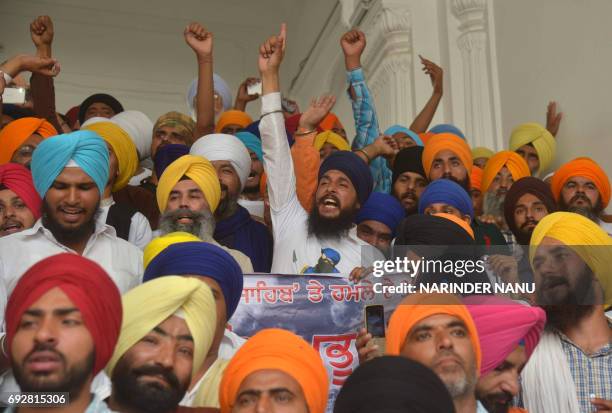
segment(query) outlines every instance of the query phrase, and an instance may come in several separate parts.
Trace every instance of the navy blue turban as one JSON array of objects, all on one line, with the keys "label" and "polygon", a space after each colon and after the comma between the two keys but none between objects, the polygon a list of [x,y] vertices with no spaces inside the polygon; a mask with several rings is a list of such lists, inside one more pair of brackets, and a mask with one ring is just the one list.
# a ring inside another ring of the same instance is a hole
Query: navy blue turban
[{"label": "navy blue turban", "polygon": [[473,220],[474,216],[473,204],[471,199],[466,190],[454,181],[446,179],[439,179],[429,183],[419,199],[418,211],[421,215],[427,207],[435,203],[443,203],[454,207],[460,211],[463,215],[469,215]]},{"label": "navy blue turban", "polygon": [[158,179],[162,176],[162,174],[169,165],[177,159],[185,155],[189,155],[190,148],[183,144],[166,144],[159,148],[158,149],[153,160],[155,172]]},{"label": "navy blue turban", "polygon": [[393,236],[395,236],[395,231],[400,222],[405,218],[405,210],[396,198],[387,194],[379,192],[372,192],[372,193],[364,205],[360,209],[355,221],[358,224],[367,220],[371,220],[381,222],[391,229]]},{"label": "navy blue turban", "polygon": [[368,165],[357,155],[350,151],[336,151],[327,157],[320,166],[318,176],[319,181],[326,172],[332,170],[336,170],[345,174],[352,183],[356,191],[361,207],[365,204],[373,189],[373,179]]},{"label": "navy blue turban", "polygon": [[209,277],[218,283],[223,293],[226,305],[227,315],[227,321],[231,318],[238,305],[242,294],[243,284],[243,272],[233,257],[221,248],[208,243],[194,241],[196,242],[181,242],[168,246],[153,259],[146,268],[143,277],[143,282],[167,275],[184,275],[188,274]]}]

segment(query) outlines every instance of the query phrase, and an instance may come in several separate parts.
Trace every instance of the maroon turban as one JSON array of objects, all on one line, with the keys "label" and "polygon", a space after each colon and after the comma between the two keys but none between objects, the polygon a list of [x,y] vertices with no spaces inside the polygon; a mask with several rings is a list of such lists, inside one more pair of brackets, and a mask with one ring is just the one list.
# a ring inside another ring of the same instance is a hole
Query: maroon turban
[{"label": "maroon turban", "polygon": [[21,277],[9,298],[6,310],[6,330],[9,353],[16,332],[24,312],[45,293],[56,287],[60,288],[70,299],[80,311],[85,325],[92,336],[95,346],[95,352],[94,375],[103,369],[113,354],[120,330],[122,321],[122,306],[120,293],[112,280],[100,266],[91,260],[72,253],[62,253],[42,260],[35,264]]},{"label": "maroon turban", "polygon": [[0,184],[17,194],[30,210],[36,220],[41,216],[41,199],[34,186],[31,172],[25,167],[19,164],[13,163],[8,163],[0,166]]}]

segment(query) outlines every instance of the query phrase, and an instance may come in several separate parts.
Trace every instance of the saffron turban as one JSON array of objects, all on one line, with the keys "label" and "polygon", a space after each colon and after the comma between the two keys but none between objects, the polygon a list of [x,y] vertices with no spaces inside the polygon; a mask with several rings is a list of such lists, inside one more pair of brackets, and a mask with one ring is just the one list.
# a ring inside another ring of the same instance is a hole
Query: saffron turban
[{"label": "saffron turban", "polygon": [[506,298],[494,296],[467,296],[463,301],[471,315],[476,326],[482,352],[482,362],[480,370],[481,377],[487,374],[502,364],[507,357],[512,353],[519,344],[524,344],[527,360],[530,356],[538,343],[546,321],[546,314],[540,307],[525,305]]},{"label": "saffron turban", "polygon": [[36,220],[41,217],[41,199],[34,186],[31,172],[25,167],[19,164],[13,163],[8,163],[0,166],[0,184],[12,191],[24,202]]},{"label": "saffron turban", "polygon": [[67,253],[61,253],[44,259],[33,265],[22,275],[9,298],[6,310],[6,322],[7,342],[9,350],[21,321],[22,316],[26,310],[42,296],[53,288],[60,288],[80,311],[85,325],[91,334],[95,347],[94,375],[103,369],[113,353],[122,323],[122,308],[120,294],[114,282],[100,266],[94,262],[77,254]]},{"label": "saffron turban", "polygon": [[124,188],[137,170],[139,163],[137,149],[130,137],[122,128],[115,124],[107,121],[108,122],[98,122],[84,127],[80,130],[90,130],[97,133],[102,139],[110,145],[118,161],[118,175],[112,188],[112,192],[116,192]]},{"label": "saffron turban", "polygon": [[351,149],[347,141],[341,136],[335,133],[330,130],[326,130],[318,134],[315,138],[314,142],[314,146],[317,150],[321,150],[325,143],[329,143],[339,150],[348,151]]},{"label": "saffron turban", "polygon": [[83,101],[80,105],[78,118],[81,125],[85,122],[85,118],[88,108],[95,103],[102,103],[107,105],[113,110],[114,114],[118,114],[124,110],[120,102],[114,97],[108,94],[99,93],[90,96]]},{"label": "saffron turban", "polygon": [[424,148],[416,145],[416,147],[405,148],[399,151],[395,158],[392,174],[392,183],[394,184],[401,175],[406,172],[412,172],[420,175],[425,179],[427,179],[427,175],[423,169],[422,156]]},{"label": "saffron turban", "polygon": [[324,131],[333,129],[338,124],[341,129],[345,129],[344,128],[338,117],[333,113],[329,112],[324,119],[320,122],[319,127],[319,128]]},{"label": "saffron turban", "polygon": [[194,242],[202,241],[201,239],[194,235],[186,232],[176,231],[165,235],[154,238],[144,249],[143,262],[144,269],[146,270],[150,262],[158,255],[169,246],[177,243]]},{"label": "saffron turban", "polygon": [[480,371],[482,353],[477,330],[471,315],[467,309],[456,296],[449,294],[425,294],[418,293],[410,295],[403,299],[391,316],[388,327],[387,334],[386,349],[388,355],[399,355],[412,328],[423,320],[433,315],[444,314],[456,317],[464,323],[468,331],[469,336],[477,361],[477,367]]},{"label": "saffron turban", "polygon": [[171,127],[176,129],[179,134],[187,139],[186,145],[190,146],[196,141],[195,130],[196,125],[193,119],[186,115],[179,112],[171,111],[159,117],[153,127],[153,133],[156,133],[159,128],[164,127]]},{"label": "saffron turban", "polygon": [[248,340],[231,359],[225,370],[219,389],[219,399],[221,407],[221,413],[230,413],[237,399],[238,393],[241,384],[250,374],[260,370],[278,370],[290,376],[299,383],[304,395],[310,413],[325,413],[328,396],[328,379],[326,371],[319,354],[305,341],[300,337],[288,331],[279,329],[265,329],[260,331]]},{"label": "saffron turban", "polygon": [[219,133],[228,125],[238,125],[242,128],[245,128],[254,121],[252,119],[245,111],[235,110],[227,110],[221,114],[218,120],[215,128],[215,132]]},{"label": "saffron turban", "polygon": [[245,145],[239,139],[232,135],[224,134],[210,134],[198,139],[192,146],[190,150],[190,154],[201,156],[211,161],[229,161],[240,179],[241,191],[244,187],[251,171],[251,160],[250,155]]},{"label": "saffron turban", "polygon": [[555,157],[556,145],[556,141],[552,134],[546,129],[537,123],[526,123],[520,125],[513,130],[510,137],[509,150],[516,151],[522,146],[532,144],[536,151],[540,162],[540,166],[537,172],[538,174],[542,171],[548,169]]},{"label": "saffron turban", "polygon": [[529,258],[532,265],[535,254],[544,237],[549,237],[561,242],[576,252],[594,273],[603,289],[606,305],[612,305],[612,278],[610,270],[610,263],[612,263],[612,238],[598,225],[589,219],[579,214],[567,212],[555,212],[543,218],[534,229],[531,237]]},{"label": "saffron turban", "polygon": [[154,164],[154,168],[157,178],[161,177],[166,168],[172,163],[181,157],[189,154],[189,147],[183,144],[165,144],[157,149],[156,153],[153,159]]},{"label": "saffron turban", "polygon": [[[199,240],[186,242],[176,242],[166,247],[154,256],[145,268],[143,279],[144,282],[164,276],[171,275],[197,275],[211,278],[218,283],[223,293],[226,305],[226,316],[228,321],[235,311],[240,301],[243,287],[243,274],[240,267],[233,257],[221,248],[212,244]],[[164,236],[151,241],[147,248],[156,249],[158,243],[165,244]]]},{"label": "saffron turban", "polygon": [[391,231],[394,237],[396,229],[399,224],[405,217],[405,210],[397,199],[389,194],[378,192],[372,192],[364,205],[360,208],[355,221],[358,224],[367,220],[372,220],[385,224]]},{"label": "saffron turban", "polygon": [[418,135],[421,139],[425,146],[430,138],[434,136],[435,134],[431,132],[425,132],[423,133],[419,133]]},{"label": "saffron turban", "polygon": [[471,189],[476,189],[482,192],[482,183],[483,169],[477,166],[473,166],[472,169],[470,176],[470,185]]},{"label": "saffron turban", "polygon": [[143,160],[149,157],[151,153],[150,151],[152,142],[153,124],[147,115],[142,112],[133,110],[127,110],[113,116],[112,121],[119,125],[129,136],[135,145],[140,159]]},{"label": "saffron turban", "polygon": [[194,341],[194,349],[192,373],[192,378],[201,366],[211,346],[215,332],[217,318],[215,302],[210,287],[198,279],[175,276],[168,276],[141,284],[123,295],[122,300],[124,316],[120,334],[113,354],[105,369],[106,373],[111,377],[116,364],[129,349],[156,327],[179,310],[184,314],[184,318]]},{"label": "saffron turban", "polygon": [[415,361],[397,356],[382,356],[361,364],[348,378],[340,390],[334,405],[333,413],[407,413],[446,413],[455,411],[452,398],[441,379],[430,369]]},{"label": "saffron turban", "polygon": [[403,133],[413,140],[417,146],[424,146],[424,145],[420,137],[416,133],[409,129],[403,126],[399,125],[393,125],[385,130],[383,134],[387,136],[392,136],[397,133]]},{"label": "saffron turban", "polygon": [[372,192],[373,186],[373,179],[368,165],[354,153],[350,151],[338,151],[329,155],[320,166],[318,174],[319,181],[325,173],[331,170],[336,170],[345,174],[352,183],[356,191],[360,205],[363,206]]},{"label": "saffron turban", "polygon": [[473,230],[469,224],[467,222],[460,218],[455,215],[446,213],[436,213],[434,215],[451,221],[461,227],[472,239],[473,240],[475,240],[475,235]]},{"label": "saffron turban", "polygon": [[435,203],[441,203],[449,205],[459,210],[464,215],[468,215],[473,219],[474,213],[472,200],[465,189],[455,182],[447,179],[438,179],[428,184],[419,199],[419,206],[418,210],[419,214],[423,214],[426,208]]},{"label": "saffron turban", "polygon": [[[214,92],[218,94],[222,99],[223,107],[224,112],[228,110],[232,107],[232,93],[230,88],[226,81],[220,76],[215,73],[213,75],[213,84]],[[194,112],[194,99],[197,95],[198,81],[196,77],[190,85],[187,95],[187,104],[191,111]]]},{"label": "saffron turban", "polygon": [[466,141],[451,133],[443,133],[441,134],[437,134],[430,138],[425,145],[422,157],[423,169],[427,172],[427,176],[429,176],[432,164],[436,155],[443,150],[449,150],[455,154],[461,161],[463,165],[467,170],[469,175],[473,166],[473,162],[470,148]]},{"label": "saffron turban", "polygon": [[491,149],[484,147],[476,147],[472,149],[472,157],[473,159],[484,158],[488,159],[492,157],[495,153]]},{"label": "saffron turban", "polygon": [[557,202],[560,202],[562,188],[569,179],[573,177],[582,177],[592,181],[599,191],[603,208],[606,208],[610,200],[611,192],[609,179],[605,172],[596,162],[589,158],[585,157],[579,157],[563,165],[554,173],[551,184],[551,190]]},{"label": "saffron turban", "polygon": [[185,176],[194,181],[202,191],[209,207],[210,211],[214,213],[220,201],[221,195],[221,190],[218,178],[215,169],[209,161],[201,156],[185,155],[176,160],[168,166],[160,178],[158,184],[156,191],[157,203],[161,212],[165,211],[170,194],[175,185]]},{"label": "saffron turban", "polygon": [[84,130],[55,136],[44,140],[33,153],[31,167],[34,184],[42,199],[54,181],[70,161],[74,161],[96,184],[102,196],[109,176],[109,154],[106,144],[99,135],[92,131]]},{"label": "saffron turban", "polygon": [[515,225],[514,213],[518,202],[521,197],[528,193],[537,197],[545,206],[549,214],[555,212],[557,208],[556,202],[548,185],[540,179],[529,176],[520,179],[514,183],[505,196],[504,209],[504,216],[509,228],[515,236],[521,245],[528,245],[530,239],[524,236]]},{"label": "saffron turban", "polygon": [[0,132],[0,164],[4,164],[10,162],[16,150],[33,134],[37,134],[45,138],[52,136],[57,135],[55,128],[46,120],[32,117],[26,117],[8,123]]},{"label": "saffron turban", "polygon": [[512,175],[514,181],[531,175],[529,168],[525,160],[515,152],[509,151],[500,151],[488,160],[483,172],[481,187],[481,192],[486,192],[497,175],[505,165]]},{"label": "saffron turban", "polygon": [[451,124],[439,124],[429,129],[431,130],[428,131],[434,134],[444,134],[449,133],[457,136],[464,140],[466,140],[464,133],[458,128],[455,126]]},{"label": "saffron turban", "polygon": [[263,152],[261,140],[257,136],[250,132],[245,131],[239,132],[235,135],[247,148],[249,150],[255,153],[259,161],[263,162]]}]

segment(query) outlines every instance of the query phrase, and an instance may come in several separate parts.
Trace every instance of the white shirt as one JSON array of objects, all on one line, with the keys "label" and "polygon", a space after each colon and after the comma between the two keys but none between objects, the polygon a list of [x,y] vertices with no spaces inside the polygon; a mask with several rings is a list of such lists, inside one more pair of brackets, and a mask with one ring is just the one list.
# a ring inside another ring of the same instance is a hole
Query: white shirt
[{"label": "white shirt", "polygon": [[598,222],[599,226],[611,237],[612,237],[612,223],[608,223],[603,221],[604,220],[599,219]]},{"label": "white shirt", "polygon": [[[42,225],[43,220],[39,219],[32,228],[0,238],[0,277],[4,282],[9,296],[20,277],[34,264],[43,259],[56,254],[68,252],[75,253],[75,251],[61,244],[56,240],[51,232]],[[89,239],[82,256],[99,264],[113,280],[122,294],[142,283],[143,270],[142,251],[136,247],[124,240],[117,238],[114,228],[97,222],[95,231]]]},{"label": "white shirt", "polygon": [[[152,239],[152,230],[149,222],[145,216],[140,212],[136,212],[132,217],[128,237],[128,242],[143,250]],[[108,213],[111,206],[115,204],[113,197],[101,201],[100,210],[97,220],[100,224],[105,224],[107,219]]]},{"label": "white shirt", "polygon": [[283,116],[281,111],[281,100],[280,93],[272,93],[262,97],[262,114],[271,113],[261,118],[259,128],[261,133],[264,156],[264,167],[266,172],[274,241],[274,252],[271,272],[279,274],[301,274],[309,267],[314,267],[322,256],[322,249],[326,248],[333,249],[339,257],[339,261],[333,260],[335,270],[347,276],[355,267],[369,266],[374,257],[362,260],[362,252],[369,251],[373,254],[374,248],[361,249],[368,244],[358,238],[355,226],[349,231],[348,235],[339,239],[327,239],[308,234],[308,214],[301,205],[298,199],[296,189],[296,179],[290,150],[287,140]]},{"label": "white shirt", "polygon": [[151,174],[153,173],[151,169],[143,168],[143,171],[139,174],[134,176],[129,180],[128,185],[133,186],[140,186],[142,180],[143,180],[153,175]]}]

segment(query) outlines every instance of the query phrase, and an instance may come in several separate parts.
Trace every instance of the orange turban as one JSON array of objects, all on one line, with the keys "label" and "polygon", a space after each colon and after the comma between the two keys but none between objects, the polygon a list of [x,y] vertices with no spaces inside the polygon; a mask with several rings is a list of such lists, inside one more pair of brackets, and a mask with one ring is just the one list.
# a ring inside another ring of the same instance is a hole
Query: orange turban
[{"label": "orange turban", "polygon": [[529,168],[525,160],[515,152],[511,151],[500,151],[489,159],[484,169],[482,176],[481,191],[486,192],[496,176],[505,165],[507,167],[515,181],[521,178],[526,177],[531,175]]},{"label": "orange turban", "polygon": [[334,113],[331,112],[320,122],[319,127],[320,128],[324,131],[333,129],[336,124],[338,124],[343,130],[344,128],[342,124],[338,118]]},{"label": "orange turban", "polygon": [[425,144],[422,159],[423,168],[428,176],[435,156],[442,150],[450,150],[462,161],[463,165],[470,174],[473,164],[471,149],[465,140],[451,133],[443,133],[432,136]]},{"label": "orange turban", "polygon": [[422,133],[419,133],[418,135],[423,143],[424,145],[428,142],[430,138],[434,136],[435,134],[431,132],[426,132]]},{"label": "orange turban", "polygon": [[253,122],[251,117],[245,112],[238,110],[228,110],[230,111],[223,112],[219,118],[217,124],[215,128],[215,132],[219,133],[228,125],[234,124],[239,125],[243,128],[245,128]]},{"label": "orange turban", "polygon": [[44,139],[58,134],[54,127],[47,121],[43,119],[31,117],[26,117],[8,123],[0,132],[0,165],[10,162],[15,151],[33,134],[40,134]]},{"label": "orange turban", "polygon": [[449,220],[457,224],[458,225],[469,234],[472,239],[475,239],[474,231],[468,223],[462,219],[454,215],[447,213],[435,213],[433,215],[448,219]]},{"label": "orange turban", "polygon": [[481,352],[479,339],[476,327],[468,310],[456,296],[448,294],[425,294],[418,293],[410,295],[403,299],[391,316],[387,332],[386,347],[387,355],[399,355],[409,334],[413,327],[424,319],[434,315],[445,314],[457,317],[465,323],[476,358],[477,364],[477,371],[480,371],[481,359]]},{"label": "orange turban", "polygon": [[477,166],[473,166],[472,169],[470,176],[471,189],[476,189],[481,191],[482,185],[483,169]]},{"label": "orange turban", "polygon": [[231,359],[225,370],[219,389],[219,400],[221,407],[221,413],[230,413],[237,397],[240,386],[246,377],[259,370],[279,370],[289,375],[300,384],[310,413],[325,413],[328,396],[328,379],[326,370],[318,353],[306,341],[289,331],[280,329],[264,329],[257,333],[246,342]]},{"label": "orange turban", "polygon": [[599,191],[603,208],[606,208],[610,200],[611,192],[609,179],[605,172],[596,162],[589,158],[585,157],[579,157],[563,165],[554,173],[551,184],[551,189],[556,201],[559,202],[561,195],[561,191],[566,182],[571,178],[577,176],[586,178],[592,181]]}]

